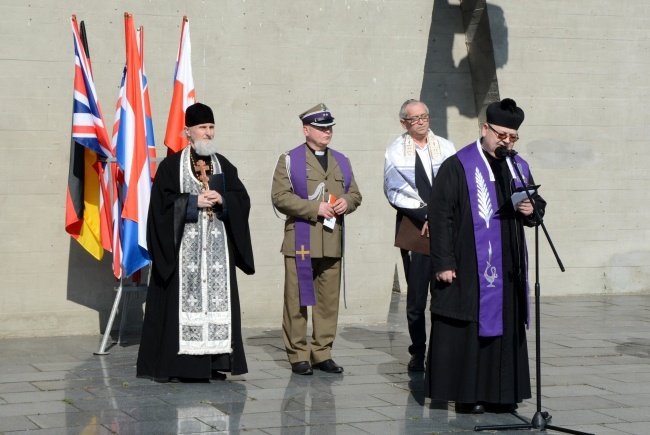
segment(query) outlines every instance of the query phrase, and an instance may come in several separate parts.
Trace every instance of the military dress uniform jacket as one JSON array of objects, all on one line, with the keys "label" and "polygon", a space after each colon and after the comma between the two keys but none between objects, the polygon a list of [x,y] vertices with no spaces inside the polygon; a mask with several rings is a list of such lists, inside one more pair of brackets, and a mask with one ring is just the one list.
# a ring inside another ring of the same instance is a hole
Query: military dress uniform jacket
[{"label": "military dress uniform jacket", "polygon": [[362,198],[353,175],[348,193],[344,195],[344,179],[343,174],[332,153],[328,151],[328,158],[327,171],[324,171],[321,165],[311,151],[307,150],[306,155],[307,179],[308,191],[311,196],[322,182],[324,185],[324,198],[318,198],[313,200],[303,199],[294,194],[286,166],[287,154],[283,154],[278,161],[274,174],[272,189],[272,203],[282,213],[288,216],[285,226],[285,234],[281,250],[284,256],[295,257],[295,216],[310,221],[310,254],[312,258],[320,258],[324,257],[341,258],[342,252],[341,216],[337,218],[337,223],[333,230],[323,227],[323,218],[318,215],[318,209],[321,202],[327,200],[330,194],[346,200],[348,207],[345,214],[352,213],[360,205]]}]

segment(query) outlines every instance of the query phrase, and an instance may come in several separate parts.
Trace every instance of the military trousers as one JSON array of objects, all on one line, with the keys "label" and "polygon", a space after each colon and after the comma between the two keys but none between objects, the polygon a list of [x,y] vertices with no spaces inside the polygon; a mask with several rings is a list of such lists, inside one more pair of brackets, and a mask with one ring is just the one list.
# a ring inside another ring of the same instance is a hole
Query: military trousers
[{"label": "military trousers", "polygon": [[300,300],[295,257],[285,257],[285,275],[283,321],[283,337],[288,358],[290,363],[305,361],[310,361],[315,364],[331,359],[331,351],[336,333],[338,318],[341,272],[341,258],[312,258],[313,280],[316,299],[316,305],[311,308],[313,332],[310,343],[307,342],[308,307],[300,306]]}]

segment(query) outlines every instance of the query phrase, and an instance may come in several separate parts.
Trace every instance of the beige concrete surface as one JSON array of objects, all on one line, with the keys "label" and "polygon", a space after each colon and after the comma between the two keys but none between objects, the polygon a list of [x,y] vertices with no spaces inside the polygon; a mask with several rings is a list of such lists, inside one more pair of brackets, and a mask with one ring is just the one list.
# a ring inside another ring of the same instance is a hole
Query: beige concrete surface
[{"label": "beige concrete surface", "polygon": [[[327,104],[337,120],[332,147],[349,156],[364,199],[360,209],[347,220],[348,310],[341,310],[341,323],[379,322],[388,307],[396,263],[403,273],[393,243],[394,213],[382,194],[383,151],[401,131],[397,114],[403,100],[422,97],[432,109],[432,128],[461,147],[476,138],[479,101],[494,90],[472,89],[482,82],[471,79],[481,65],[470,65],[460,0],[409,0],[225,1],[91,2],[6,0],[0,6],[0,133],[0,277],[0,337],[98,333],[105,325],[114,296],[109,253],[98,263],[64,232],[65,197],[68,169],[72,104],[73,50],[69,18],[73,13],[86,22],[96,85],[106,122],[110,127],[124,60],[123,11],[129,11],[146,30],[145,53],[156,139],[161,156],[182,15],[190,17],[197,99],[214,107],[219,148],[237,167],[252,199],[251,223],[257,274],[239,277],[244,326],[273,328],[280,324],[282,291],[281,222],[274,217],[270,202],[271,175],[278,155],[302,142],[297,114],[321,101]],[[499,95],[514,97],[527,112],[518,148],[528,160],[549,204],[547,224],[568,271],[560,275],[546,245],[542,243],[544,290],[551,294],[647,291],[650,255],[646,246],[649,227],[646,186],[648,153],[645,141],[648,88],[640,78],[648,61],[648,6],[641,0],[601,0],[593,13],[589,2],[491,0],[488,12]],[[478,2],[463,1],[470,14]]]}]

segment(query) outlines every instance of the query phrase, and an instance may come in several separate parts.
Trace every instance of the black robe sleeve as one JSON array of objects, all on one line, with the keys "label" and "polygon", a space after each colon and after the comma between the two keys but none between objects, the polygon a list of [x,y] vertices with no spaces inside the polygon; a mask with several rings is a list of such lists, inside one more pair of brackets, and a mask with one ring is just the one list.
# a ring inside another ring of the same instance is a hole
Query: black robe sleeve
[{"label": "black robe sleeve", "polygon": [[168,281],[178,266],[178,252],[183,232],[189,197],[188,193],[180,193],[179,166],[181,152],[164,159],[159,166],[152,187],[147,226],[147,239],[149,255],[153,263],[153,271],[164,281]]},{"label": "black robe sleeve", "polygon": [[230,239],[234,248],[235,265],[246,274],[251,275],[255,272],[252,246],[249,225],[250,199],[245,187],[239,178],[236,167],[229,162],[226,158],[219,154],[217,155],[224,177],[225,188],[222,194],[227,210],[223,217],[223,220]]}]

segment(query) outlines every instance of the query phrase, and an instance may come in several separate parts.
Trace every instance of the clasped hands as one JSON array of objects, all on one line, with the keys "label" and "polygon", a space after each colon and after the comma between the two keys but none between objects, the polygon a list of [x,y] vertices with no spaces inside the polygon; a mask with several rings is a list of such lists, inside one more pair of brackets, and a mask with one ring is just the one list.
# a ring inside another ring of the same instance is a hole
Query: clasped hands
[{"label": "clasped hands", "polygon": [[338,198],[332,205],[327,202],[322,202],[319,204],[318,215],[328,219],[335,217],[335,215],[342,215],[348,210],[348,205],[344,198]]},{"label": "clasped hands", "polygon": [[223,200],[222,196],[216,191],[212,190],[204,190],[198,197],[198,208],[213,208],[217,204],[222,204]]}]

